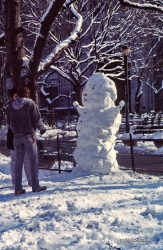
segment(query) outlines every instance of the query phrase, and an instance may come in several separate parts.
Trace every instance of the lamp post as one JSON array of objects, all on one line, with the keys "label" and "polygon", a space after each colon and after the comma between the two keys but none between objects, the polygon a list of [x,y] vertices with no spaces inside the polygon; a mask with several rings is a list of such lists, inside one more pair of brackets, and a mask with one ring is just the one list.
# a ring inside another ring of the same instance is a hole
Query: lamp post
[{"label": "lamp post", "polygon": [[129,133],[129,88],[128,73],[128,55],[130,51],[130,50],[127,46],[123,46],[122,49],[122,53],[124,57],[125,74],[125,112],[126,118],[125,116],[126,122],[126,133]]}]

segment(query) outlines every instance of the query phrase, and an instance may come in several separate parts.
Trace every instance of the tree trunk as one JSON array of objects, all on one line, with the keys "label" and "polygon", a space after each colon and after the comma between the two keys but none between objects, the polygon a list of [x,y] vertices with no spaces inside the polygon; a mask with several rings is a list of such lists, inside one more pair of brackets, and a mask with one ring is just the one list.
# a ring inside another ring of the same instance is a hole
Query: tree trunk
[{"label": "tree trunk", "polygon": [[143,94],[144,93],[140,93],[142,86],[143,88],[143,83],[140,77],[138,77],[138,85],[137,90],[135,94],[135,112],[138,113],[140,112],[140,101]]},{"label": "tree trunk", "polygon": [[36,41],[32,55],[33,55],[30,61],[29,66],[29,71],[27,68],[24,70],[28,70],[26,77],[22,73],[24,69],[23,64],[23,57],[25,56],[23,32],[20,13],[21,13],[21,0],[5,0],[4,3],[5,8],[4,12],[5,12],[4,16],[5,28],[5,37],[7,60],[7,64],[15,87],[17,88],[27,83],[31,91],[31,98],[38,103],[37,86],[37,73],[39,65],[41,60],[42,54],[43,49],[44,49],[49,32],[51,25],[59,12],[65,1],[66,0],[57,0],[53,2],[49,11],[45,17],[41,22],[40,29],[40,33],[36,40]]},{"label": "tree trunk", "polygon": [[25,52],[23,47],[24,43],[23,34],[23,30],[21,25],[20,8],[21,0],[7,0],[4,2],[5,8],[4,20],[5,24],[5,37],[7,60],[7,64],[13,80],[14,86],[18,88],[20,86],[23,84],[23,80],[21,78],[20,72],[21,72],[23,60],[22,60],[25,55]]},{"label": "tree trunk", "polygon": [[83,106],[82,101],[82,87],[80,85],[76,85],[75,87],[74,85],[74,90],[76,93],[76,98],[79,104],[79,105]]},{"label": "tree trunk", "polygon": [[29,67],[30,72],[29,81],[29,85],[31,92],[31,97],[34,101],[38,102],[38,97],[36,89],[37,89],[37,85],[36,87],[37,81],[37,74],[40,62],[42,57],[42,53],[46,43],[50,28],[56,17],[58,13],[63,5],[65,1],[66,0],[57,0],[52,3],[51,7],[48,12],[44,19],[41,21],[39,35],[36,40],[32,55],[33,55],[31,59],[30,58]]},{"label": "tree trunk", "polygon": [[28,79],[28,86],[30,90],[30,98],[36,102],[38,106],[39,104],[38,96],[37,85],[37,71],[32,71]]}]

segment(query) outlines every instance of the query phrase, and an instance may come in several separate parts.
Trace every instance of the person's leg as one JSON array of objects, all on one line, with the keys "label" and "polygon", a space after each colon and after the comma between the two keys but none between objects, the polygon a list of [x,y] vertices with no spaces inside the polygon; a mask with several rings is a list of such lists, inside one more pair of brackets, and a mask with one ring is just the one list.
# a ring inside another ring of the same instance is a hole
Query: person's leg
[{"label": "person's leg", "polygon": [[24,161],[24,169],[28,183],[29,186],[32,186],[31,172],[30,167],[30,163],[27,152],[25,152]]},{"label": "person's leg", "polygon": [[37,147],[36,142],[34,142],[32,137],[31,135],[27,135],[23,137],[23,141],[25,148],[26,152],[27,152],[30,164],[30,170],[32,182],[32,191],[36,191],[40,186],[39,187],[38,172],[38,166],[37,151]]},{"label": "person's leg", "polygon": [[16,157],[15,164],[15,193],[20,192],[22,189],[22,172],[24,156],[25,152],[25,148],[23,144],[22,136],[15,136],[14,139],[15,156]]},{"label": "person's leg", "polygon": [[15,159],[16,161],[15,157],[16,159],[15,154],[15,150],[10,150],[11,158],[10,166],[11,176],[13,188],[15,185]]}]

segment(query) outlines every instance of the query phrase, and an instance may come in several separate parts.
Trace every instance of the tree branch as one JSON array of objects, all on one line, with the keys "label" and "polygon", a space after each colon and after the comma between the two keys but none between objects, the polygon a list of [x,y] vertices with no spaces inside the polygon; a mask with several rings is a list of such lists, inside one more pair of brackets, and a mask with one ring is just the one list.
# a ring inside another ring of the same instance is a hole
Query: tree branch
[{"label": "tree branch", "polygon": [[157,3],[157,5],[152,3],[151,4],[149,0],[147,4],[147,0],[146,3],[139,3],[133,2],[129,0],[119,0],[120,4],[127,7],[138,8],[138,9],[151,10],[162,12],[163,12],[163,4],[158,5]]},{"label": "tree branch", "polygon": [[46,43],[49,32],[52,24],[61,8],[65,2],[67,0],[53,0],[44,14],[41,19],[40,31],[39,32],[36,38],[36,39],[32,55],[31,56],[29,63],[29,67],[31,71],[31,74],[33,71],[34,75],[36,71],[37,72],[42,55],[43,50]]},{"label": "tree branch", "polygon": [[56,46],[53,51],[49,55],[40,65],[38,72],[39,74],[43,72],[43,71],[47,69],[58,59],[60,55],[72,42],[76,40],[81,29],[82,25],[82,20],[83,22],[82,16],[78,13],[77,12],[72,5],[69,7],[74,15],[78,20],[74,29],[70,36],[66,39],[58,44]]}]

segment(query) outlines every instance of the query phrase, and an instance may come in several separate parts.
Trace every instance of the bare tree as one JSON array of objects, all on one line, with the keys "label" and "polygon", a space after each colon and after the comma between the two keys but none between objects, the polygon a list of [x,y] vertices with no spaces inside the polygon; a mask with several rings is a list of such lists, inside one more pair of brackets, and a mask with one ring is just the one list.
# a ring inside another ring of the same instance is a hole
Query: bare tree
[{"label": "bare tree", "polygon": [[[130,79],[134,77],[140,80],[145,74],[145,70],[149,65],[150,60],[149,59],[153,50],[149,53],[147,53],[151,45],[151,34],[156,29],[150,20],[150,16],[144,11],[122,7],[117,1],[113,0],[108,2],[103,0],[98,1],[97,3],[89,0],[79,0],[73,5],[77,12],[82,13],[83,19],[83,26],[80,35],[74,44],[70,48],[66,49],[59,60],[59,66],[56,64],[51,65],[51,68],[58,72],[61,76],[72,84],[74,90],[77,94],[77,99],[81,106],[82,105],[81,92],[90,75],[97,71],[103,72],[114,80],[124,80],[123,60],[121,50],[122,45],[129,45],[132,52],[131,61],[131,68]],[[70,6],[69,11],[70,11],[67,17],[67,26],[69,29],[73,29],[74,23],[72,8]],[[143,49],[149,56],[143,56]],[[133,54],[137,54],[137,58],[132,57]],[[140,88],[138,84],[138,91],[140,95]],[[55,36],[55,40],[58,40],[57,36]],[[137,51],[142,52],[138,55]],[[41,65],[45,65],[43,61]],[[43,72],[42,68],[40,72]]]},{"label": "bare tree", "polygon": [[[153,3],[158,1],[135,1],[121,0],[117,1],[113,0],[109,1],[99,0],[100,1],[82,0],[71,1],[61,0],[27,0],[29,1],[22,0],[10,1],[4,0],[5,12],[3,10],[3,4],[1,7],[2,14],[5,13],[5,40],[7,56],[7,63],[15,85],[17,87],[25,83],[30,86],[33,100],[37,101],[37,77],[45,72],[51,67],[71,83],[75,92],[77,93],[77,99],[81,105],[81,91],[85,84],[88,78],[93,72],[98,71],[106,73],[113,79],[123,79],[123,59],[121,53],[121,46],[125,44],[131,47],[131,79],[137,76],[139,84],[136,98],[141,96],[140,90],[146,76],[146,70],[149,66],[153,56],[154,48],[150,52],[149,45],[152,38],[156,45],[162,30],[156,33],[156,28],[148,17],[146,9],[156,10],[161,9],[161,1],[156,7]],[[137,51],[142,52],[146,46],[149,50],[146,57],[138,56]],[[0,38],[0,47],[4,36],[2,27]],[[59,67],[54,63],[59,61]],[[5,65],[5,59],[2,64]],[[33,38],[33,43],[30,42]],[[137,58],[132,55],[137,55]],[[144,81],[148,82],[148,79]]]},{"label": "bare tree", "polygon": [[[162,60],[161,60],[163,52],[161,44],[162,44],[162,40],[163,34],[162,25],[163,19],[162,21],[162,16],[160,15],[163,11],[163,2],[161,1],[153,0],[141,1],[123,0],[119,0],[119,1],[122,5],[127,7],[131,9],[134,9],[143,10],[145,15],[147,14],[149,18],[150,21],[147,26],[146,31],[147,36],[152,42],[151,41],[151,46],[148,51],[144,57],[144,62],[138,63],[136,72],[137,70],[138,87],[135,96],[135,102],[137,105],[138,111],[139,109],[141,96],[143,95],[143,87],[144,83],[148,85],[154,92],[157,95],[163,88],[163,83],[159,83],[159,77],[163,78]],[[153,78],[148,76],[147,72],[151,72],[153,74]]]},{"label": "bare tree", "polygon": [[134,1],[130,0],[119,0],[120,3],[125,6],[139,9],[150,10],[156,11],[163,12],[163,2],[158,0],[146,0],[148,1],[140,0],[141,1],[133,0]]},{"label": "bare tree", "polygon": [[[78,102],[82,105],[81,92],[83,88],[86,83],[89,76],[98,70],[102,72],[108,73],[110,68],[110,77],[117,77],[118,75],[122,75],[122,60],[121,56],[119,52],[119,48],[123,43],[127,42],[127,36],[125,39],[124,32],[120,35],[119,25],[118,23],[122,17],[120,13],[120,5],[115,3],[115,1],[111,1],[108,3],[103,0],[96,2],[88,0],[80,1],[75,2],[73,9],[71,5],[68,10],[70,11],[68,16],[67,23],[70,29],[73,29],[74,23],[74,18],[72,14],[75,11],[82,13],[83,19],[83,26],[80,35],[74,44],[69,48],[64,51],[64,55],[59,61],[59,68],[56,64],[50,66],[74,86],[72,87],[76,93]],[[125,31],[130,29],[127,27],[127,23],[131,22],[132,23],[130,18],[127,18],[127,21],[122,21],[122,26],[124,22],[126,24]],[[113,69],[113,60],[116,64]],[[115,41],[119,38],[119,41]],[[116,17],[118,19],[115,21]],[[44,65],[44,61],[42,64]]]},{"label": "bare tree", "polygon": [[[27,82],[31,90],[31,95],[32,99],[38,102],[36,83],[37,82],[38,70],[42,56],[49,34],[52,25],[61,9],[65,6],[71,5],[73,1],[67,0],[56,0],[51,1],[47,9],[39,20],[39,29],[35,28],[35,30],[37,33],[32,50],[32,53],[27,61],[25,47],[24,30],[22,24],[21,12],[22,8],[23,1],[19,0],[10,1],[6,0],[4,2],[4,28],[6,48],[6,55],[7,61],[12,78],[15,86],[18,87]],[[73,36],[69,38],[69,40],[59,43],[55,49],[55,57],[53,51],[47,60],[57,60],[60,55],[69,45],[72,41],[76,39],[81,27],[82,19],[76,21],[79,21],[76,30],[74,30]],[[31,3],[32,5],[32,1],[27,1],[26,4]],[[38,7],[33,5],[34,8]],[[25,4],[24,7],[25,10]]]}]

